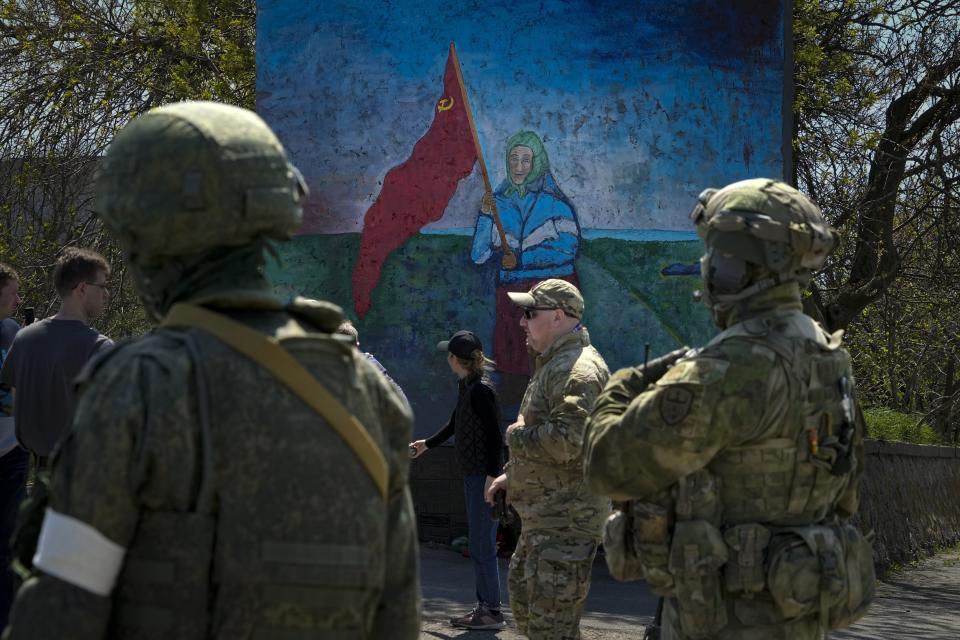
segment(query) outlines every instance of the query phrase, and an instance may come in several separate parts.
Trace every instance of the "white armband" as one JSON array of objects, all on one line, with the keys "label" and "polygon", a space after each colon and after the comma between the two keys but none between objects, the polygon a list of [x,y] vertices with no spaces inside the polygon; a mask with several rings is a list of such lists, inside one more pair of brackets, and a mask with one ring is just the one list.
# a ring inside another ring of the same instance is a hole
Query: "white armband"
[{"label": "white armband", "polygon": [[58,513],[47,507],[33,565],[46,573],[100,596],[109,596],[122,567],[126,549],[110,540],[95,528],[75,518]]}]

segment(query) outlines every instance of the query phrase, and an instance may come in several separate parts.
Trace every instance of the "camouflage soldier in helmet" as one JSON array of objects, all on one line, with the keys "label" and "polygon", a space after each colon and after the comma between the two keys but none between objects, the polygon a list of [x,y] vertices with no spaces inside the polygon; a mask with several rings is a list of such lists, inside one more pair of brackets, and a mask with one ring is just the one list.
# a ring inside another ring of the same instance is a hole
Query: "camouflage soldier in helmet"
[{"label": "camouflage soldier in helmet", "polygon": [[585,477],[592,490],[617,500],[641,500],[626,506],[630,535],[626,545],[654,590],[666,597],[661,638],[811,640],[862,617],[872,597],[874,578],[870,545],[849,522],[858,506],[858,484],[863,470],[862,419],[856,405],[849,354],[841,345],[841,332],[830,334],[801,311],[801,293],[835,244],[835,234],[805,195],[780,182],[758,178],[703,192],[691,216],[707,249],[701,260],[703,299],[722,332],[704,348],[613,374],[587,422]]},{"label": "camouflage soldier in helmet", "polygon": [[97,210],[124,250],[130,273],[150,316],[163,322],[153,333],[121,345],[86,368],[73,429],[54,459],[50,500],[35,560],[37,572],[18,593],[9,639],[84,639],[416,638],[419,626],[415,523],[407,483],[411,415],[406,404],[345,337],[333,335],[343,318],[336,305],[299,298],[285,305],[273,296],[261,272],[268,241],[287,238],[299,225],[305,188],[277,138],[253,112],[214,103],[188,102],[157,108],[134,120],[117,135],[106,156],[96,187]]}]

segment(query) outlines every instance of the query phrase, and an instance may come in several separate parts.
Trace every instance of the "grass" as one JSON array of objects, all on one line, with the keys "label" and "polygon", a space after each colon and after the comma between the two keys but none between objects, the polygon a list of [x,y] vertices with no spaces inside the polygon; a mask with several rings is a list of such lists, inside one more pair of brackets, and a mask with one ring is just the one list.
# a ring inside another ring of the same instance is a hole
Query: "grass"
[{"label": "grass", "polygon": [[921,422],[921,416],[914,414],[908,414],[885,408],[865,408],[864,413],[867,424],[867,436],[876,440],[896,441],[919,444],[940,444],[940,436],[927,424]]}]

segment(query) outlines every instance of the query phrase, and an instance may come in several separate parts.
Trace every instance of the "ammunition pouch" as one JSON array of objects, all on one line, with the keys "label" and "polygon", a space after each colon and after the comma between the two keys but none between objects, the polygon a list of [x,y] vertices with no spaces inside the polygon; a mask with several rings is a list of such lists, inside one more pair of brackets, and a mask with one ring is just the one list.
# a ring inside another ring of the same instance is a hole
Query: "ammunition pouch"
[{"label": "ammunition pouch", "polygon": [[816,615],[822,631],[849,626],[864,616],[875,594],[876,578],[870,541],[851,525],[822,525],[772,529],[756,523],[733,526],[722,533],[707,521],[682,521],[677,523],[670,548],[669,571],[675,583],[678,618],[685,635],[693,639],[711,637],[727,624],[726,596],[732,597],[737,618],[746,625],[769,625]]},{"label": "ammunition pouch", "polygon": [[653,591],[659,595],[669,597],[674,595],[674,580],[670,573],[668,563],[670,538],[668,513],[666,509],[656,504],[632,501],[618,504],[604,526],[603,541],[608,569],[615,579],[622,581],[646,580]]},{"label": "ammunition pouch", "polygon": [[767,569],[768,589],[780,612],[787,620],[814,614],[819,614],[821,630],[848,626],[863,616],[874,596],[876,579],[871,546],[867,538],[851,525],[797,527],[774,531],[768,554]]},{"label": "ammunition pouch", "polygon": [[771,539],[771,534],[768,528],[759,524],[742,524],[727,529],[724,533],[724,539],[729,551],[729,558],[724,570],[724,577],[727,591],[733,594],[754,594],[763,590],[766,582],[764,553]]},{"label": "ammunition pouch", "polygon": [[728,560],[729,554],[724,538],[715,526],[704,520],[678,521],[675,528],[668,561],[670,570],[675,582],[678,618],[684,635],[693,640],[715,636],[727,623],[727,613],[722,580],[723,576],[720,570]]},{"label": "ammunition pouch", "polygon": [[628,511],[630,503],[626,503],[626,509],[615,509],[607,519],[604,525],[602,539],[606,563],[612,577],[617,580],[626,582],[639,580],[643,578],[643,566],[633,547],[630,515]]}]

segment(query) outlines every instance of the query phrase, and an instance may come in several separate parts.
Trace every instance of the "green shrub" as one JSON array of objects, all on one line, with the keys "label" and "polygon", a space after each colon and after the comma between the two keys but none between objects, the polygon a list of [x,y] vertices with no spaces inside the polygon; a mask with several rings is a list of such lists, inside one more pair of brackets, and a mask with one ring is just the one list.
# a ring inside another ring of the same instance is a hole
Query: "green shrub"
[{"label": "green shrub", "polygon": [[881,407],[863,409],[867,425],[867,437],[879,440],[898,441],[920,444],[940,444],[940,437],[929,425],[921,422],[922,416],[918,414],[908,414]]}]

